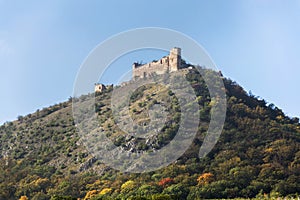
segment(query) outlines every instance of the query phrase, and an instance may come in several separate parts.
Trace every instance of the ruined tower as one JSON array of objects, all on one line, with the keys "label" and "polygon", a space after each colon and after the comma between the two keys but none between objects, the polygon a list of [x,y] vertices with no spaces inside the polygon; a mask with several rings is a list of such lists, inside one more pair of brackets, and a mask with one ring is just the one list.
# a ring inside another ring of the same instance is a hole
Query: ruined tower
[{"label": "ruined tower", "polygon": [[98,92],[102,92],[106,89],[105,85],[98,83],[97,84],[96,82],[94,91],[100,93]]},{"label": "ruined tower", "polygon": [[181,65],[181,49],[177,47],[173,47],[170,51],[169,55],[162,58],[160,60],[145,64],[134,63],[133,66],[133,78],[142,78],[150,76],[154,74],[163,74],[177,71],[180,69]]},{"label": "ruined tower", "polygon": [[180,68],[181,62],[181,49],[177,47],[176,47],[172,49],[171,49],[169,57],[169,71],[171,72],[176,71]]}]

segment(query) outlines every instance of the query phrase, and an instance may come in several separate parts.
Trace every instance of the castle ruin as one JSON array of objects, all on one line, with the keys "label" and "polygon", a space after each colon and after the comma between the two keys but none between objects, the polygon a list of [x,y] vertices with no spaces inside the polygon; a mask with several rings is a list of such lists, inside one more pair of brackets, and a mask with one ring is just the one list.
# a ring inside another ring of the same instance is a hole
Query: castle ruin
[{"label": "castle ruin", "polygon": [[135,62],[133,65],[133,79],[139,78],[143,78],[152,76],[154,74],[159,74],[157,75],[178,71],[181,67],[181,49],[177,47],[173,47],[170,51],[169,55],[162,58],[160,60],[145,64],[140,64]]},{"label": "castle ruin", "polygon": [[[170,50],[170,51],[169,55],[164,57],[157,61],[149,62],[151,63],[144,64],[136,63],[138,62],[133,63],[133,70],[132,74],[133,78],[132,80],[135,80],[139,78],[143,78],[150,77],[156,74],[160,75],[177,71],[184,68],[187,68],[189,65],[182,61],[181,56],[181,48],[175,47]],[[106,89],[105,85],[96,82],[94,91],[98,93],[102,93]],[[120,85],[124,86],[130,82],[124,82]]]},{"label": "castle ruin", "polygon": [[100,93],[104,91],[105,89],[106,91],[106,86],[100,83],[96,83],[95,86],[95,87],[94,91]]}]

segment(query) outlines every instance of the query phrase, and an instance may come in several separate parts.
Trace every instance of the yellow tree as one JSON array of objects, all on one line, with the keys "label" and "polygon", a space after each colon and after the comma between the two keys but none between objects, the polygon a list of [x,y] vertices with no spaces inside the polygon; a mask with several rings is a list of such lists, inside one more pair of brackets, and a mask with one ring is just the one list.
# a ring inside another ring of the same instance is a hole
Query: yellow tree
[{"label": "yellow tree", "polygon": [[134,181],[130,180],[126,181],[123,185],[122,183],[121,190],[123,194],[125,192],[126,193],[130,191],[136,187],[136,183]]},{"label": "yellow tree", "polygon": [[212,173],[205,173],[201,175],[200,175],[197,180],[199,185],[204,185],[208,184],[213,181],[213,177],[214,177]]},{"label": "yellow tree", "polygon": [[27,200],[29,199],[25,196],[21,196],[19,200]]},{"label": "yellow tree", "polygon": [[98,194],[98,191],[96,190],[91,190],[90,192],[89,190],[84,198],[84,200],[88,200],[92,198],[94,196]]},{"label": "yellow tree", "polygon": [[101,190],[100,194],[103,195],[111,193],[112,189],[110,188],[103,188],[105,189]]}]

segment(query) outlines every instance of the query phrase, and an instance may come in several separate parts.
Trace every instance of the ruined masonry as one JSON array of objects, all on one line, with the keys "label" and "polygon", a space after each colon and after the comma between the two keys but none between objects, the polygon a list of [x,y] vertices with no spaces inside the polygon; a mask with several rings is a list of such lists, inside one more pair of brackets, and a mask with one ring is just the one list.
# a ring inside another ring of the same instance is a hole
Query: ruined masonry
[{"label": "ruined masonry", "polygon": [[95,86],[95,92],[102,92],[106,89],[105,85],[104,85],[100,83],[96,83]]},{"label": "ruined masonry", "polygon": [[181,49],[177,47],[175,47],[170,50],[170,54],[157,61],[145,64],[134,63],[133,66],[133,79],[140,78],[148,77],[154,74],[163,74],[178,71],[181,67]]},{"label": "ruined masonry", "polygon": [[[182,66],[181,53],[181,48],[175,47],[170,50],[170,51],[169,55],[164,57],[157,61],[154,61],[150,63],[144,64],[137,63],[137,62],[133,63],[133,70],[132,74],[133,76],[133,80],[140,78],[144,78],[153,76],[155,74],[159,75],[167,73],[175,72],[184,67]],[[97,83],[96,85],[95,83],[95,92],[101,93],[102,92],[107,88],[102,84]],[[127,82],[126,82],[122,84],[127,84]]]}]

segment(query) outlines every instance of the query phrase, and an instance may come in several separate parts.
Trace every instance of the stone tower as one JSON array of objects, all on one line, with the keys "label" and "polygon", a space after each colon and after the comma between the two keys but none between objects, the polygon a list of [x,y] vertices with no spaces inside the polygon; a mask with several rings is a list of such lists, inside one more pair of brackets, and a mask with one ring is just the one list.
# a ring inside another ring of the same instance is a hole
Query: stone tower
[{"label": "stone tower", "polygon": [[98,83],[96,83],[95,86],[95,92],[102,92],[106,89],[105,85]]},{"label": "stone tower", "polygon": [[169,55],[164,57],[159,60],[155,61],[145,64],[133,63],[132,70],[133,68],[133,78],[143,78],[148,77],[154,74],[160,75],[162,74],[169,73],[177,71],[181,68],[181,49],[177,47],[173,47],[170,51]]},{"label": "stone tower", "polygon": [[171,49],[169,57],[169,64],[170,62],[169,68],[170,72],[178,71],[179,67],[180,69],[181,61],[181,49],[177,47],[175,47]]}]

